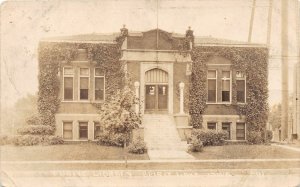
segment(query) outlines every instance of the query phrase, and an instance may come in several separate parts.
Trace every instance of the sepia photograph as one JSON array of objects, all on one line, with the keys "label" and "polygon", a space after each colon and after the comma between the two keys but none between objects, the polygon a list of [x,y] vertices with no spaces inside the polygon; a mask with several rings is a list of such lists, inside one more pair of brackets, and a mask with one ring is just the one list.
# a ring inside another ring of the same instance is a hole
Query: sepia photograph
[{"label": "sepia photograph", "polygon": [[300,0],[11,0],[0,0],[0,109],[0,187],[151,187],[300,187]]}]

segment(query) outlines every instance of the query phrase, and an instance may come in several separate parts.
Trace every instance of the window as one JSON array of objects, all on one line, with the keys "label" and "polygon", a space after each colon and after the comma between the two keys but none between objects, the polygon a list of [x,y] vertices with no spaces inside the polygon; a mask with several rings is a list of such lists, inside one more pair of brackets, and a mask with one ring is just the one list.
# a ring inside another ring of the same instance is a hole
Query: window
[{"label": "window", "polygon": [[73,138],[73,126],[72,122],[63,122],[63,139],[68,140],[72,140]]},{"label": "window", "polygon": [[211,103],[216,103],[217,101],[217,71],[215,70],[209,70],[208,73],[208,90],[207,88],[208,92],[207,94],[208,96],[207,101]]},{"label": "window", "polygon": [[63,96],[64,100],[73,100],[73,83],[74,73],[74,69],[70,67],[64,67],[64,71],[63,72],[64,76],[63,80],[64,90],[63,89],[64,93]]},{"label": "window", "polygon": [[230,123],[228,122],[224,122],[226,123],[222,123],[222,130],[229,132],[228,133],[227,139],[230,139],[231,136],[230,131]]},{"label": "window", "polygon": [[239,140],[245,140],[245,123],[237,123],[236,126],[236,139]]},{"label": "window", "polygon": [[79,122],[79,139],[87,139],[88,137],[88,123],[86,122]]},{"label": "window", "polygon": [[222,102],[229,102],[231,101],[230,97],[231,99],[231,72],[229,71],[222,71]]},{"label": "window", "polygon": [[237,92],[237,102],[240,103],[245,103],[246,99],[246,80],[245,76],[242,72],[238,71],[236,72],[236,76]]},{"label": "window", "polygon": [[99,122],[94,122],[94,139],[95,139],[99,138],[101,134],[103,131],[101,127]]},{"label": "window", "polygon": [[216,130],[216,123],[214,122],[208,122],[207,125],[207,129],[214,130]]},{"label": "window", "polygon": [[89,68],[80,68],[80,95],[79,93],[80,97],[80,100],[88,100],[89,90]]},{"label": "window", "polygon": [[76,61],[84,61],[88,60],[87,50],[85,49],[78,49],[77,52],[77,54],[75,58]]},{"label": "window", "polygon": [[95,91],[94,96],[95,94],[95,100],[97,101],[104,100],[105,90],[104,91],[105,85],[105,79],[103,71],[102,72],[100,68],[95,68]]}]

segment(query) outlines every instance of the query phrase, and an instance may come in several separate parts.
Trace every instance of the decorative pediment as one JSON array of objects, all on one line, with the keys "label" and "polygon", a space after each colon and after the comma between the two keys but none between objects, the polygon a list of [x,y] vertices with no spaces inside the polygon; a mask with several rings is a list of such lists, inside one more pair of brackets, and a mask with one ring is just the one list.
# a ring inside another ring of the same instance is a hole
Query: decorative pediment
[{"label": "decorative pediment", "polygon": [[144,49],[163,50],[174,50],[174,44],[179,42],[175,42],[181,38],[176,38],[172,37],[172,34],[162,30],[158,29],[154,29],[144,32],[143,31],[141,36],[130,36],[130,34],[129,33],[128,42],[128,49]]}]

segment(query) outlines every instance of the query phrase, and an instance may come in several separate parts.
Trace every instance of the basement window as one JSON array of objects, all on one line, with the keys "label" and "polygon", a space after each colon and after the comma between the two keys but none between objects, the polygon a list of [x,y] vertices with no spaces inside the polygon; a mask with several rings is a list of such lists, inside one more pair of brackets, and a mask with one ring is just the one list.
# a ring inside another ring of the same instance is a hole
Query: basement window
[{"label": "basement window", "polygon": [[79,122],[79,139],[88,139],[88,122]]},{"label": "basement window", "polygon": [[245,123],[237,123],[236,126],[236,139],[239,140],[245,140]]},{"label": "basement window", "polygon": [[73,126],[72,122],[63,122],[63,139],[66,140],[72,140],[73,138]]},{"label": "basement window", "polygon": [[227,138],[229,141],[231,136],[230,130],[231,132],[230,124],[232,123],[228,122],[224,122],[223,124],[222,122],[222,130],[226,131],[227,133],[228,131]]},{"label": "basement window", "polygon": [[98,139],[103,131],[103,129],[101,127],[99,122],[94,122],[94,139]]},{"label": "basement window", "polygon": [[216,122],[208,122],[207,125],[207,129],[214,130],[218,129],[215,127],[217,127]]}]

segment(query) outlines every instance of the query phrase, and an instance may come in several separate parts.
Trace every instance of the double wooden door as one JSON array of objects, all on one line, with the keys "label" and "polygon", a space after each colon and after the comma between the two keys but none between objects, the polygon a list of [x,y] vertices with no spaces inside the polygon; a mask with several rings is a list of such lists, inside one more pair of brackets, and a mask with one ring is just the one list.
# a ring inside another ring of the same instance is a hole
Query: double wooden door
[{"label": "double wooden door", "polygon": [[166,84],[150,84],[145,86],[145,96],[146,100],[145,107],[146,111],[152,112],[167,111],[168,107],[168,85]]}]

